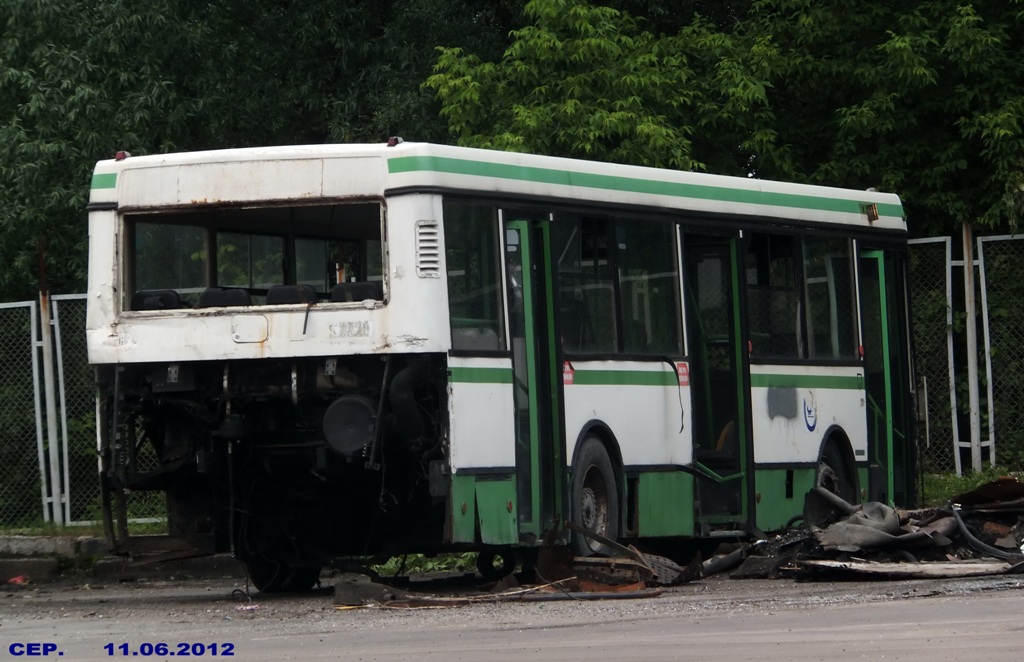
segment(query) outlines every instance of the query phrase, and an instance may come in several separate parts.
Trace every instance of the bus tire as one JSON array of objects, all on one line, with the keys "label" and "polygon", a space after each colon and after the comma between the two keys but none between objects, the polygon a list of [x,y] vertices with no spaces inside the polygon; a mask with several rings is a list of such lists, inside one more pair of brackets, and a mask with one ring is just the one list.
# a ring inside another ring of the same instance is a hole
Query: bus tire
[{"label": "bus tire", "polygon": [[246,571],[253,584],[260,592],[272,593],[295,592],[310,590],[319,580],[321,568],[310,566],[293,566],[267,559],[255,559],[245,562]]},{"label": "bus tire", "polygon": [[822,450],[818,463],[816,485],[822,487],[852,504],[857,502],[855,475],[852,469],[837,445],[832,442],[827,442]]},{"label": "bus tire", "polygon": [[476,566],[483,578],[489,581],[498,581],[511,574],[515,570],[516,564],[516,559],[514,554],[509,550],[484,550],[479,553],[476,560]]},{"label": "bus tire", "polygon": [[[614,469],[607,451],[599,439],[592,436],[584,439],[577,455],[572,476],[571,493],[571,517],[573,522],[586,529],[611,539],[618,538],[618,495]],[[578,532],[572,532],[572,547],[575,554],[582,556],[597,554],[610,554],[611,550],[601,543]]]}]

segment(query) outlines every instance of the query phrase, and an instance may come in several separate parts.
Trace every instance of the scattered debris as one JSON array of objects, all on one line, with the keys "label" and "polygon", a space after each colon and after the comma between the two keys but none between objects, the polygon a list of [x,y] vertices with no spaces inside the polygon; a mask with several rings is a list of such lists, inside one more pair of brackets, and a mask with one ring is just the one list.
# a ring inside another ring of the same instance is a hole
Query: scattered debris
[{"label": "scattered debris", "polygon": [[750,551],[750,555],[732,576],[737,578],[791,576],[814,578],[838,574],[862,576],[866,578],[962,577],[1020,572],[1024,566],[1024,485],[1013,478],[1003,478],[954,498],[948,508],[905,511],[876,502],[854,505],[821,488],[814,488],[806,495],[804,513],[805,530],[786,532]]},{"label": "scattered debris", "polygon": [[373,603],[381,604],[410,598],[409,592],[384,584],[372,582],[364,578],[360,578],[353,581],[339,581],[334,584],[334,604],[341,606],[360,606]]},{"label": "scattered debris", "polygon": [[238,605],[235,607],[235,611],[240,612],[255,612],[260,610],[261,606],[257,604],[247,604],[245,605]]},{"label": "scattered debris", "polygon": [[1024,510],[1024,485],[1015,478],[1011,477],[1003,477],[953,498],[951,502],[978,512],[1014,510]]},{"label": "scattered debris", "polygon": [[[630,566],[634,561],[638,576],[638,580],[661,586],[672,586],[692,581],[701,577],[700,561],[697,559],[685,568],[667,558],[651,554],[642,553],[633,546],[624,546],[613,540],[584,528],[572,522],[566,522],[567,528],[597,541],[614,551],[617,555],[609,558],[599,557],[585,557],[574,559],[574,563],[606,564],[612,569]],[[551,547],[545,543],[545,548]]]},{"label": "scattered debris", "polygon": [[401,609],[440,609],[484,603],[518,601],[635,599],[661,596],[664,587],[678,585],[728,571],[733,579],[795,577],[814,579],[855,576],[868,579],[953,578],[1024,573],[1024,485],[1012,478],[1004,478],[955,498],[947,508],[906,511],[876,502],[851,504],[818,486],[806,494],[802,528],[791,528],[776,535],[740,545],[702,562],[699,555],[684,567],[667,558],[649,554],[568,523],[567,528],[594,539],[612,551],[610,556],[575,557],[567,546],[556,544],[557,532],[551,532],[539,550],[534,571],[538,585],[522,585],[513,574],[491,585],[489,592],[466,596],[423,596],[364,581],[342,582],[335,586],[336,610],[370,607]]},{"label": "scattered debris", "polygon": [[832,574],[837,572],[841,574],[872,576],[885,579],[936,578],[960,578],[1001,574],[1011,571],[1015,567],[1005,562],[977,560],[970,560],[950,562],[886,563],[882,562],[853,560],[847,561],[819,560],[811,559],[802,562],[803,567],[811,569],[828,570]]},{"label": "scattered debris", "polygon": [[742,546],[726,554],[714,556],[710,559],[702,563],[700,569],[702,577],[709,576],[735,568],[745,563],[745,561],[761,547],[765,544],[765,540],[758,540],[751,544]]}]

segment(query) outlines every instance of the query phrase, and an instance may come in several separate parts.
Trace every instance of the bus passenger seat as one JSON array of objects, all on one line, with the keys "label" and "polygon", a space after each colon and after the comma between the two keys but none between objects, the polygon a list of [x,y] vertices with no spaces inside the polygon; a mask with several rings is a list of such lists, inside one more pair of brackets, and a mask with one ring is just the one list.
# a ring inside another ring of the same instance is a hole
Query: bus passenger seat
[{"label": "bus passenger seat", "polygon": [[227,289],[215,287],[211,287],[204,290],[200,295],[198,302],[198,308],[217,307],[247,306],[252,305],[251,299],[249,294],[246,290],[238,288],[233,288]]},{"label": "bus passenger seat", "polygon": [[273,286],[267,291],[266,302],[267,305],[299,304],[312,304],[317,302],[318,298],[316,291],[311,285],[305,284],[299,285],[277,285]]},{"label": "bus passenger seat", "polygon": [[346,282],[337,284],[331,289],[330,296],[330,302],[357,302],[365,300],[383,300],[382,283],[373,281],[360,281],[358,282]]},{"label": "bus passenger seat", "polygon": [[179,309],[189,307],[182,301],[178,291],[171,289],[163,289],[159,290],[140,290],[135,292],[131,297],[130,306],[131,310],[140,311]]}]

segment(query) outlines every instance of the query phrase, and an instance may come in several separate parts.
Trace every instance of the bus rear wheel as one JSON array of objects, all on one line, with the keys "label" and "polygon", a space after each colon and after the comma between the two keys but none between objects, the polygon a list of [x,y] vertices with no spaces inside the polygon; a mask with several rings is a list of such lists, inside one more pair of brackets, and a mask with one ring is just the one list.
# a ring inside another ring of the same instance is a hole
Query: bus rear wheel
[{"label": "bus rear wheel", "polygon": [[[587,437],[582,443],[574,466],[571,489],[572,505],[572,521],[587,530],[611,539],[617,538],[618,529],[618,494],[613,466],[605,447],[597,437]],[[575,531],[572,535],[573,552],[581,556],[610,553],[605,544]]]},{"label": "bus rear wheel", "polygon": [[852,469],[837,446],[833,443],[827,443],[823,449],[819,460],[816,481],[816,485],[825,489],[840,497],[849,503],[857,503],[855,478]]},{"label": "bus rear wheel", "polygon": [[515,570],[516,564],[516,559],[514,554],[509,550],[486,550],[479,553],[476,560],[477,569],[484,578],[489,581],[498,581],[511,574]]},{"label": "bus rear wheel", "polygon": [[312,588],[319,580],[321,568],[310,566],[293,566],[267,559],[254,559],[245,562],[246,571],[254,586],[261,592],[273,593],[280,592],[294,592],[305,591]]}]

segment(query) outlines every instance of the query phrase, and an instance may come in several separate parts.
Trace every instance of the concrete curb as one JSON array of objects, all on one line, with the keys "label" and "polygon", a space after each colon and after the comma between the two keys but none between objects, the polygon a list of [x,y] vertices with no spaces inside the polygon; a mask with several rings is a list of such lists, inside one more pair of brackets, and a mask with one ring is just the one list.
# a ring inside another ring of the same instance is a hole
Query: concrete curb
[{"label": "concrete curb", "polygon": [[107,554],[107,546],[103,539],[90,536],[44,536],[0,535],[0,557],[54,557],[70,559],[93,556],[99,556]]}]

